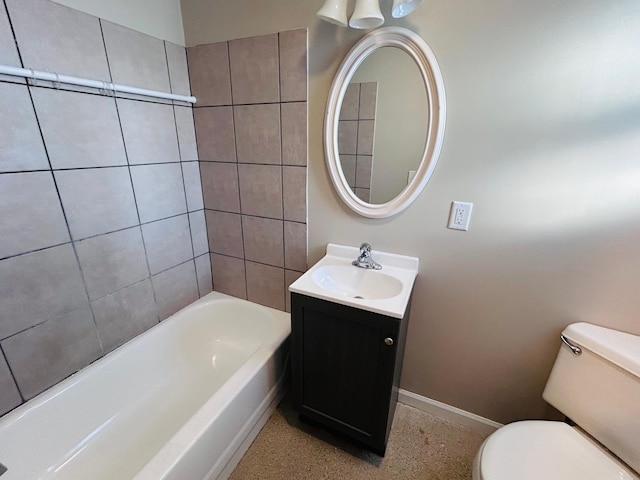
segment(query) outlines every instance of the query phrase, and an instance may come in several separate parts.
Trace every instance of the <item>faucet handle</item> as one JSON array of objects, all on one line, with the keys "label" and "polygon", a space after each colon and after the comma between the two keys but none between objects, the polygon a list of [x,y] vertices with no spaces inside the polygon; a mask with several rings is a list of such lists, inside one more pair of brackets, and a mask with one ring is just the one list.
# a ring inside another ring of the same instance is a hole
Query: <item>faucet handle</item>
[{"label": "faucet handle", "polygon": [[365,242],[361,244],[360,249],[361,254],[365,254],[364,253],[370,254],[371,252],[371,245]]}]

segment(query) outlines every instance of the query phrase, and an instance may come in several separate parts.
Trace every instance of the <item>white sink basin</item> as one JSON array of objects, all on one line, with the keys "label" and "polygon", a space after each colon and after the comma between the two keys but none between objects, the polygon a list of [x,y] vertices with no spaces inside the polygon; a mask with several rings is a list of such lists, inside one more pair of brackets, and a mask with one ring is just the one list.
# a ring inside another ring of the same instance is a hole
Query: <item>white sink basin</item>
[{"label": "white sink basin", "polygon": [[382,270],[372,270],[354,266],[350,263],[359,255],[359,248],[332,244],[328,244],[326,255],[288,288],[293,292],[398,318],[404,317],[420,262],[417,258],[376,251],[372,251],[372,258],[382,265]]},{"label": "white sink basin", "polygon": [[328,265],[317,268],[312,274],[312,278],[315,283],[322,288],[338,295],[349,298],[362,299],[384,299],[394,297],[402,292],[402,284],[399,280],[380,271],[368,270],[352,266],[338,265]]}]

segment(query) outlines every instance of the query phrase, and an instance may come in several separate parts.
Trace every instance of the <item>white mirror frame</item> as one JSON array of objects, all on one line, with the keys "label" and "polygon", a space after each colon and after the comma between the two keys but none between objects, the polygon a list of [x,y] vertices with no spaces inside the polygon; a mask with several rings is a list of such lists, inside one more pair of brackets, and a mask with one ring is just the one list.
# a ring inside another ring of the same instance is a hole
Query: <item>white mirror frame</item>
[{"label": "white mirror frame", "polygon": [[[354,211],[363,216],[371,218],[385,218],[395,215],[408,207],[422,191],[431,177],[436,166],[443,143],[446,117],[446,104],[444,82],[435,56],[427,44],[418,34],[401,27],[386,27],[374,31],[363,37],[349,52],[338,69],[330,90],[325,117],[324,140],[325,153],[330,176],[334,186],[341,199]],[[428,126],[424,152],[415,176],[408,186],[392,200],[383,204],[370,204],[359,199],[348,185],[340,163],[338,147],[338,135],[339,117],[343,99],[348,85],[356,70],[369,55],[383,47],[397,47],[406,52],[415,62],[421,74],[426,89],[428,101]]]}]

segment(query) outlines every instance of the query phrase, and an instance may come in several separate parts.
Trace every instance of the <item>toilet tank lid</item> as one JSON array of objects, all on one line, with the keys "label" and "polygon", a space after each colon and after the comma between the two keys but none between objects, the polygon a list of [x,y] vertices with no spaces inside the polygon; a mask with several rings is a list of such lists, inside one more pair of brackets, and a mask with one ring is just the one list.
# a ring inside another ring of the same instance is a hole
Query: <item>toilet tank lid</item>
[{"label": "toilet tank lid", "polygon": [[622,332],[615,330],[582,322],[572,324],[565,328],[563,335],[573,342],[613,363],[637,377],[640,377],[640,336]]}]

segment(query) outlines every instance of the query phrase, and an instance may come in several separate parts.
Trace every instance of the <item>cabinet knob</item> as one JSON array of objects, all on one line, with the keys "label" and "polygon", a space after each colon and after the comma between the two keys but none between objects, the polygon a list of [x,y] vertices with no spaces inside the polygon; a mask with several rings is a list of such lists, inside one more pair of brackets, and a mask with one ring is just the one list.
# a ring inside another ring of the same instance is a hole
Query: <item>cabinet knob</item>
[{"label": "cabinet knob", "polygon": [[394,342],[392,338],[388,337],[386,339],[385,337],[384,343],[388,346],[394,345],[393,344]]}]

